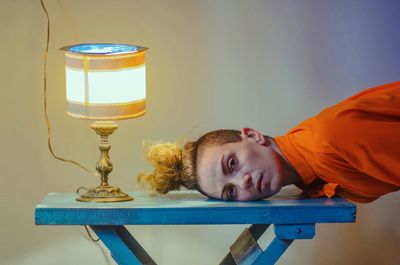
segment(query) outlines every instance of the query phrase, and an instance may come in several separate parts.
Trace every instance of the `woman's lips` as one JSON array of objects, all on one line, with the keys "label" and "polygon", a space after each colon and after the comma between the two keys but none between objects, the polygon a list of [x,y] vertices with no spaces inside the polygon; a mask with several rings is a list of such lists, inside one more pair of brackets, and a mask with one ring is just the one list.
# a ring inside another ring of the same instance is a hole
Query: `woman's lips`
[{"label": "woman's lips", "polygon": [[256,187],[259,192],[261,193],[262,185],[263,173],[261,173],[260,177],[258,179]]}]

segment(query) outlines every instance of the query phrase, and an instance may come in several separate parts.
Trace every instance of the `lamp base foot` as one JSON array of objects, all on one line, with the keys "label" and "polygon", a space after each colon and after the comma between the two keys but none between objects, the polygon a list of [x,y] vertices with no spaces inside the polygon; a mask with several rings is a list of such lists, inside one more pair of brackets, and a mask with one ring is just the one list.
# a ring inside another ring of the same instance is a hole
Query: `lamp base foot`
[{"label": "lamp base foot", "polygon": [[88,202],[118,202],[134,200],[132,199],[134,198],[125,193],[121,191],[121,189],[117,187],[109,186],[97,186],[97,187],[87,190],[88,191],[80,196],[81,197],[76,198],[77,201]]}]

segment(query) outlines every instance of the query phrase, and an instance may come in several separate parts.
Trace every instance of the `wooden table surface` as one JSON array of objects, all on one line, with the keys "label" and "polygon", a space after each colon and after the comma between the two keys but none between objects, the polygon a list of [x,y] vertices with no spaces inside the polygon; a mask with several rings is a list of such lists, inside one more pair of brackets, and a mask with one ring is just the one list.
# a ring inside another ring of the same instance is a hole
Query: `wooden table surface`
[{"label": "wooden table surface", "polygon": [[75,200],[78,195],[74,193],[50,193],[36,206],[35,219],[37,225],[152,225],[185,224],[289,224],[322,223],[355,222],[356,206],[352,203],[340,198],[329,199],[325,198],[312,199],[303,197],[300,193],[288,190],[276,195],[266,200],[250,202],[238,202],[214,200],[205,197],[197,192],[186,191],[174,192],[167,195],[150,196],[144,192],[130,192],[129,194],[134,197],[133,201],[113,203],[96,203],[80,202]]}]

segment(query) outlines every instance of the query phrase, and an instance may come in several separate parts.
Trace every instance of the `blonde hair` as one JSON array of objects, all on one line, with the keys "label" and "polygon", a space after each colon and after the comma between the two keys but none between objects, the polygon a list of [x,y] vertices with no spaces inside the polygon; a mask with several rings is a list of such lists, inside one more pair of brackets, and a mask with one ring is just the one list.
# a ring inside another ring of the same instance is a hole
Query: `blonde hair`
[{"label": "blonde hair", "polygon": [[150,194],[154,194],[159,193],[164,194],[172,190],[179,190],[183,186],[188,189],[196,189],[203,193],[197,183],[197,160],[205,148],[217,144],[222,144],[230,142],[236,142],[241,140],[240,132],[235,130],[217,130],[205,134],[196,141],[189,141],[181,148],[178,143],[156,143],[148,146],[147,155],[147,160],[154,166],[154,171],[148,174],[142,173],[137,176],[137,180],[140,186],[148,190]]}]

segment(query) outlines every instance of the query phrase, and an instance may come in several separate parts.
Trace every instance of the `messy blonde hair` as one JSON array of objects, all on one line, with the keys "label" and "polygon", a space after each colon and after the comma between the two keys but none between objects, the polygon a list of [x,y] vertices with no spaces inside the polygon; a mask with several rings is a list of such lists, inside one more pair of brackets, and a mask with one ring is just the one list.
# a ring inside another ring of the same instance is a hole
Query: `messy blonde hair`
[{"label": "messy blonde hair", "polygon": [[182,186],[190,190],[195,189],[203,193],[197,182],[197,166],[199,157],[207,147],[233,142],[237,142],[241,140],[240,132],[235,130],[217,130],[205,134],[196,141],[189,141],[181,148],[178,143],[156,143],[149,146],[147,152],[147,159],[154,166],[154,171],[148,174],[142,173],[137,176],[138,183],[152,194],[159,193],[164,194],[172,190],[179,190]]}]

